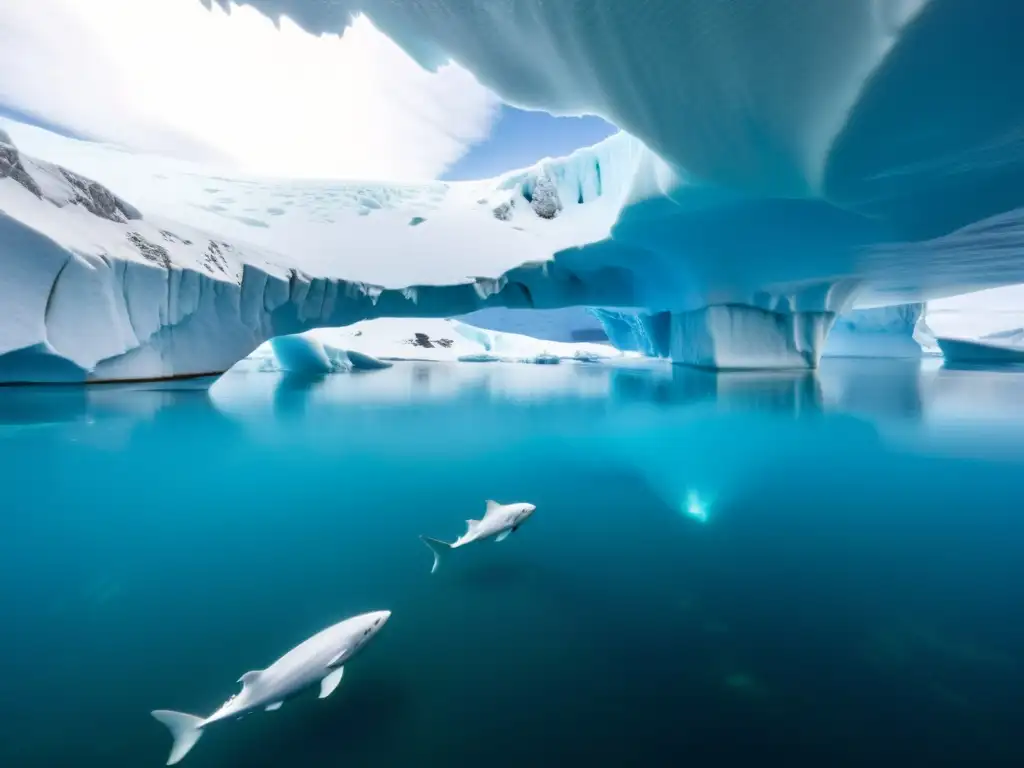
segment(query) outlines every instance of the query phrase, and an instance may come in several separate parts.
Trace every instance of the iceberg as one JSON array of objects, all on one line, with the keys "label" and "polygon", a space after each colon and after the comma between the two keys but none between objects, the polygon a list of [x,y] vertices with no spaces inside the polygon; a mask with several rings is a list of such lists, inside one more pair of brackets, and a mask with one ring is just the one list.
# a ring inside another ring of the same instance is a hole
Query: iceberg
[{"label": "iceberg", "polygon": [[[540,310],[590,306],[639,317],[647,340],[635,344],[680,363],[717,368],[815,368],[841,319],[855,312],[924,303],[1024,281],[1024,158],[1018,150],[1024,115],[1012,94],[1024,62],[1012,3],[967,4],[944,0],[850,0],[838,8],[792,2],[648,0],[641,14],[629,3],[493,2],[489,0],[242,0],[273,18],[286,15],[313,33],[342,33],[359,12],[428,68],[455,60],[512,105],[563,114],[597,114],[622,130],[591,148],[480,182],[383,184],[366,181],[291,181],[249,177],[63,137],[9,120],[0,120],[7,160],[0,171],[0,255],[8,269],[0,296],[13,319],[0,335],[0,379],[7,381],[118,380],[220,373],[269,339],[376,318],[455,317],[489,309]],[[855,335],[911,351],[906,337]],[[602,323],[608,335],[632,333],[612,320]]]},{"label": "iceberg", "polygon": [[1024,365],[1024,345],[1013,345],[1001,340],[984,339],[974,340],[937,337],[937,341],[947,364],[968,366],[977,365],[994,366],[1015,365]]},{"label": "iceberg", "polygon": [[561,342],[552,342],[518,334],[501,333],[473,327],[454,319],[420,318],[378,318],[338,328],[320,328],[298,334],[275,337],[261,345],[232,368],[238,371],[265,371],[320,375],[331,373],[372,370],[390,366],[394,361],[483,362],[554,364],[562,362],[591,363],[625,359],[629,357],[606,344]]},{"label": "iceberg", "polygon": [[337,348],[324,343],[320,339],[307,335],[288,335],[275,337],[268,342],[273,353],[273,360],[265,360],[260,370],[269,371],[278,371],[302,375],[313,376],[331,373],[376,370],[390,367],[391,363],[380,360],[370,355],[359,352]]}]

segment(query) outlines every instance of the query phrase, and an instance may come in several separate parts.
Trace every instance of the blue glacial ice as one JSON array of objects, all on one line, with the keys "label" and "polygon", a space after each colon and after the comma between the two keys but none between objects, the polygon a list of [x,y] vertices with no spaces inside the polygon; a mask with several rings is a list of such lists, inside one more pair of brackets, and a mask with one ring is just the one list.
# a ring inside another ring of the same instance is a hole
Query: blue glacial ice
[{"label": "blue glacial ice", "polygon": [[361,352],[337,348],[324,343],[320,339],[307,335],[287,335],[275,337],[269,343],[274,358],[265,361],[262,370],[270,370],[303,375],[319,375],[332,373],[374,370],[390,367],[390,363]]},{"label": "blue glacial ice", "polygon": [[[850,0],[839,5],[798,2],[645,0],[641,14],[634,3],[465,0],[243,0],[273,18],[284,13],[312,32],[342,32],[359,11],[428,68],[456,60],[510,103],[562,114],[600,114],[623,130],[592,148],[481,182],[397,184],[255,180],[75,141],[3,119],[5,161],[0,164],[0,254],[7,270],[0,298],[14,320],[0,332],[0,379],[123,379],[174,376],[223,371],[269,338],[378,317],[450,317],[492,308],[535,309],[588,306],[652,317],[653,350],[679,362],[718,368],[815,367],[838,320],[855,312],[940,300],[973,291],[1024,282],[1024,153],[1020,152],[1024,102],[1013,97],[1024,73],[1016,4],[928,0]],[[276,208],[284,197],[294,203],[284,215],[256,217],[246,211]],[[102,215],[112,198],[139,215]],[[217,185],[226,201],[212,206],[208,187]]]},{"label": "blue glacial ice", "polygon": [[937,342],[947,363],[951,365],[972,366],[976,365],[987,366],[1024,366],[1024,344],[1009,344],[1001,340],[973,340],[938,337]]}]

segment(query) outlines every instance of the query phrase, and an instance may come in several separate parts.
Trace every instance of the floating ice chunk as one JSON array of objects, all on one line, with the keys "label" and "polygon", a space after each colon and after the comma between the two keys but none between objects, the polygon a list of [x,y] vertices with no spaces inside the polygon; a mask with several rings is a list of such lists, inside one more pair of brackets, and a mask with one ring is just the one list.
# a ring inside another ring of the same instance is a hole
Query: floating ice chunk
[{"label": "floating ice chunk", "polygon": [[370,355],[352,350],[344,350],[343,352],[353,370],[377,370],[391,367],[392,363],[378,359]]},{"label": "floating ice chunk", "polygon": [[260,370],[272,370],[307,375],[319,375],[331,373],[384,369],[391,366],[390,362],[383,361],[364,353],[332,347],[309,335],[303,334],[276,337],[269,342],[275,359],[264,362]]},{"label": "floating ice chunk", "polygon": [[487,353],[478,353],[474,354],[461,355],[456,359],[460,362],[479,363],[499,362],[501,358]]},{"label": "floating ice chunk", "polygon": [[947,363],[966,365],[1024,365],[1024,346],[1017,346],[1007,343],[1003,340],[990,339],[984,340],[972,340],[937,337],[937,342]]},{"label": "floating ice chunk", "polygon": [[313,375],[329,373],[335,371],[334,364],[319,341],[302,335],[277,336],[270,340],[270,345],[281,371]]}]

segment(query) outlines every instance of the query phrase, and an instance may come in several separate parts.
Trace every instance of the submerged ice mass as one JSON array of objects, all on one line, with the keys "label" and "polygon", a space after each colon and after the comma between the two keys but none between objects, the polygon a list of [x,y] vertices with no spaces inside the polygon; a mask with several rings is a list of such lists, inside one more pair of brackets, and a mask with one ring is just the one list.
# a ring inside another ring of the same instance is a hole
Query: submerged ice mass
[{"label": "submerged ice mass", "polygon": [[489,0],[338,0],[245,0],[271,17],[284,13],[312,32],[342,32],[359,11],[427,67],[456,60],[512,104],[564,114],[598,113],[623,132],[574,154],[480,182],[391,184],[248,178],[62,137],[9,121],[0,121],[7,161],[0,169],[0,255],[7,268],[2,297],[14,320],[0,337],[0,379],[8,381],[126,379],[222,372],[268,339],[378,317],[446,317],[493,308],[602,307],[609,337],[643,331],[631,344],[681,362],[716,368],[815,367],[831,337],[851,354],[882,347],[910,352],[917,327],[896,334],[865,330],[863,310],[881,310],[1024,281],[1024,155],[1019,150],[1024,103],[1011,97],[1024,72],[1013,4],[920,0],[851,0],[838,8],[792,2],[646,0],[643,11],[612,1],[494,3]]}]

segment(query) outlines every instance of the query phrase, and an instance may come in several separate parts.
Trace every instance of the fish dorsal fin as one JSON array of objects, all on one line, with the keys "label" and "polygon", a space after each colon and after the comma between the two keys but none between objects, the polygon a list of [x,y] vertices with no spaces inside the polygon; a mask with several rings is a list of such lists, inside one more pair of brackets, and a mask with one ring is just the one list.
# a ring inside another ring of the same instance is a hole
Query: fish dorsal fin
[{"label": "fish dorsal fin", "polygon": [[472,532],[474,529],[480,525],[482,521],[478,520],[470,519],[466,519],[467,528],[468,532]]},{"label": "fish dorsal fin", "polygon": [[492,500],[488,500],[485,502],[486,506],[486,514],[490,514],[500,508],[502,505],[496,501]]},{"label": "fish dorsal fin", "polygon": [[237,682],[241,683],[244,688],[250,685],[258,679],[262,671],[260,670],[255,670],[253,671],[249,671],[245,673],[239,678]]}]

